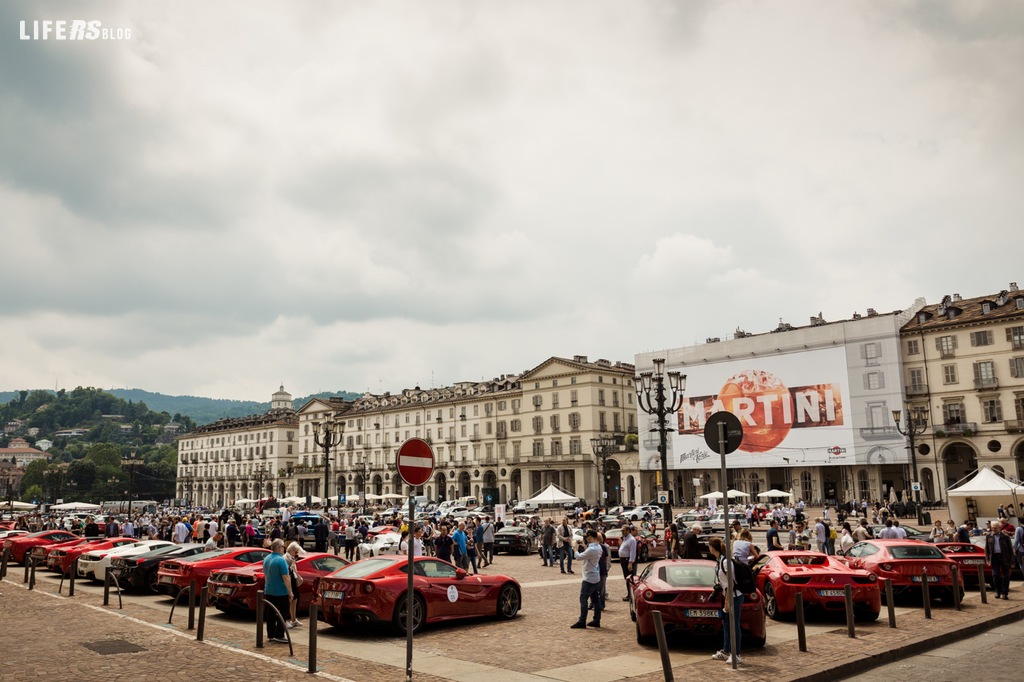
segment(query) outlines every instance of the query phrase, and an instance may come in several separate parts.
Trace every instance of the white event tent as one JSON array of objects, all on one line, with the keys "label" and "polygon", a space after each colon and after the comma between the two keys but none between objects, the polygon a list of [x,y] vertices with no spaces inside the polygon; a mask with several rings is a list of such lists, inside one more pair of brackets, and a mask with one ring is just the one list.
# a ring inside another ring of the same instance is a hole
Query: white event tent
[{"label": "white event tent", "polygon": [[100,510],[100,505],[96,504],[81,502],[70,502],[66,503],[51,505],[50,510],[63,511],[81,511],[85,512],[92,511],[96,511]]},{"label": "white event tent", "polygon": [[950,513],[953,521],[958,524],[963,523],[968,517],[968,500],[973,501],[975,505],[975,516],[980,519],[997,518],[997,506],[1012,503],[1015,508],[1019,508],[1020,499],[1024,499],[1024,486],[1005,479],[992,469],[986,466],[979,469],[973,477],[948,489],[947,494]]},{"label": "white event tent", "polygon": [[769,498],[787,498],[791,499],[793,497],[792,493],[791,493],[777,489],[772,489],[758,494],[758,498],[768,499]]},{"label": "white event tent", "polygon": [[[746,492],[733,489],[728,490],[729,500],[747,497],[749,496]],[[702,499],[713,499],[717,500],[722,499],[723,495],[720,491],[714,491],[701,496],[699,497]]]},{"label": "white event tent", "polygon": [[0,502],[0,509],[19,511],[27,511],[35,509],[37,505],[31,503],[18,501],[16,500],[9,502],[5,500]]},{"label": "white event tent", "polygon": [[530,499],[526,501],[538,505],[560,505],[577,501],[577,497],[560,489],[555,484],[549,484],[546,488]]}]

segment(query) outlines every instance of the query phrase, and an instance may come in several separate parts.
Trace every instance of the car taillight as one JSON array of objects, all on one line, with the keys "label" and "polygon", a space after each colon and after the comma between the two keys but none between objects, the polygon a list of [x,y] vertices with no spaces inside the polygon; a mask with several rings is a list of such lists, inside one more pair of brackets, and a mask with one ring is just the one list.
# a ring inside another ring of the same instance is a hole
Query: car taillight
[{"label": "car taillight", "polygon": [[884,563],[880,565],[880,569],[887,572],[892,571],[893,567],[892,564],[888,563]]},{"label": "car taillight", "polygon": [[653,591],[649,589],[644,591],[643,595],[645,600],[649,601],[653,599],[654,595]]},{"label": "car taillight", "polygon": [[873,582],[877,582],[877,577],[874,573],[870,573],[868,577],[869,581]]},{"label": "car taillight", "polygon": [[367,583],[365,584],[364,584],[362,589],[365,594],[370,594],[374,592],[375,588],[373,584],[371,583]]},{"label": "car taillight", "polygon": [[789,574],[783,573],[781,577],[782,581],[785,582],[790,582],[791,578]]}]

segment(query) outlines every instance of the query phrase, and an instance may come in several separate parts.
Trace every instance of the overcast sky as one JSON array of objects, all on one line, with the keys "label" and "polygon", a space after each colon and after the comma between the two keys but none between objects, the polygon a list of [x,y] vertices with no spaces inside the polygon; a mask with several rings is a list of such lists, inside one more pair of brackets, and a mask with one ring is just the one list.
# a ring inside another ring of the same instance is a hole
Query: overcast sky
[{"label": "overcast sky", "polygon": [[[1024,160],[1024,4],[1017,2],[512,1],[268,2],[88,2],[0,3],[0,224],[2,228],[0,390],[60,386],[134,387],[167,393],[264,400],[282,383],[296,396],[322,390],[401,390],[524,371],[553,355],[632,361],[635,353],[772,329],[782,320],[801,326],[820,311],[830,322],[873,307],[883,313],[956,292],[965,297],[997,292],[1024,277],[1021,261]],[[21,22],[81,18],[132,31],[124,41],[19,40]]]}]

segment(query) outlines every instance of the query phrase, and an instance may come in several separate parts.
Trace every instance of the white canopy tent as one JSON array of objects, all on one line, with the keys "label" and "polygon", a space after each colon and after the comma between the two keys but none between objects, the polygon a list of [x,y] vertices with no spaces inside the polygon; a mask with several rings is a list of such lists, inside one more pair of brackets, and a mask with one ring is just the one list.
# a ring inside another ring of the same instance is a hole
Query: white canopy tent
[{"label": "white canopy tent", "polygon": [[[291,496],[280,499],[280,503],[287,505],[300,504],[306,504],[306,497]],[[321,498],[314,496],[310,496],[310,504],[321,504],[322,502]]]},{"label": "white canopy tent", "polygon": [[409,499],[405,495],[394,493],[388,493],[390,494],[385,494],[381,496],[383,499],[394,500],[404,500]]},{"label": "white canopy tent", "polygon": [[[745,492],[733,489],[729,489],[728,492],[729,499],[736,499],[750,496]],[[723,495],[720,491],[714,491],[701,496],[700,499],[713,499],[717,500],[722,499]]]},{"label": "white canopy tent", "polygon": [[535,496],[526,501],[538,505],[560,505],[577,501],[578,497],[559,489],[555,484],[549,484],[547,487]]},{"label": "white canopy tent", "polygon": [[251,499],[247,498],[235,499],[235,505],[241,507],[247,508],[252,506],[258,501]]},{"label": "white canopy tent", "polygon": [[384,496],[371,493],[366,493],[366,501],[378,501],[384,499]]},{"label": "white canopy tent", "polygon": [[5,500],[0,502],[0,509],[19,511],[27,511],[35,509],[37,505],[31,503],[18,501],[13,501],[9,502]]},{"label": "white canopy tent", "polygon": [[96,504],[81,502],[71,502],[53,505],[49,509],[57,511],[81,511],[85,512],[92,511],[100,511],[100,505]]},{"label": "white canopy tent", "polygon": [[772,489],[758,494],[758,498],[766,499],[773,498],[787,498],[792,499],[793,495],[788,492],[776,489]]},{"label": "white canopy tent", "polygon": [[1001,504],[1013,503],[1015,509],[1019,507],[1020,499],[1024,499],[1024,485],[1007,480],[987,466],[979,469],[976,474],[968,480],[962,480],[947,490],[950,514],[954,523],[961,524],[968,518],[968,500],[974,500],[977,518],[997,518],[997,507]]}]

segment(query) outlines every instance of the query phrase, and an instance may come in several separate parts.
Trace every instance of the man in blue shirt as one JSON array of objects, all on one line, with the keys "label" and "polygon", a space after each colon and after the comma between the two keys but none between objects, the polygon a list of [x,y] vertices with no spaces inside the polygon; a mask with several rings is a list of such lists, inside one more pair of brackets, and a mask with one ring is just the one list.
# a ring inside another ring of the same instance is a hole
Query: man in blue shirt
[{"label": "man in blue shirt", "polygon": [[[588,529],[585,534],[587,546],[582,552],[577,550],[584,545],[580,542],[575,553],[575,558],[583,563],[582,580],[580,594],[580,615],[578,621],[571,625],[571,629],[584,629],[588,627],[600,628],[601,612],[602,608],[601,589],[600,562],[604,553],[598,541],[598,532],[592,529]],[[594,611],[593,618],[588,624],[587,620],[588,604]]]},{"label": "man in blue shirt", "polygon": [[452,535],[452,539],[457,550],[456,552],[455,565],[467,571],[469,567],[469,563],[467,545],[467,538],[465,530],[466,526],[465,521],[459,521],[458,528]]},{"label": "man in blue shirt", "polygon": [[282,616],[280,617],[271,610],[267,615],[266,620],[267,634],[269,641],[279,643],[289,643],[285,636],[285,624],[282,619],[284,614],[289,612],[292,591],[289,568],[284,556],[284,540],[279,538],[273,540],[271,544],[271,551],[263,561],[263,570],[265,578],[265,593],[267,601],[275,606]]}]

